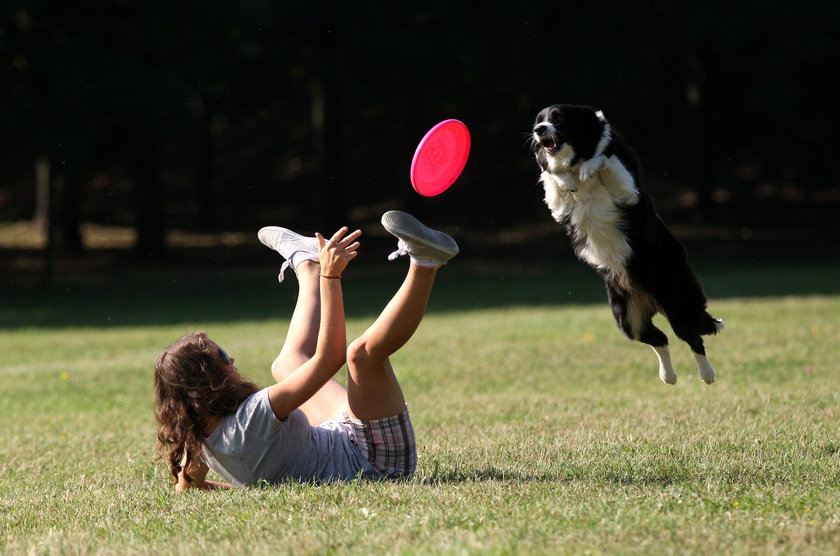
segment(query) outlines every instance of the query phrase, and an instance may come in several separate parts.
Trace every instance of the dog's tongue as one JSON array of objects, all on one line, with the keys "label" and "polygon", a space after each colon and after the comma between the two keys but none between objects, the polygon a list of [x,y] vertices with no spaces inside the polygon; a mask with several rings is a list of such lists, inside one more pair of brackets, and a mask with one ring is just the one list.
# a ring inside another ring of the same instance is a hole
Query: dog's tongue
[{"label": "dog's tongue", "polygon": [[556,148],[556,143],[553,138],[545,138],[541,141],[543,146],[549,153],[553,152]]}]

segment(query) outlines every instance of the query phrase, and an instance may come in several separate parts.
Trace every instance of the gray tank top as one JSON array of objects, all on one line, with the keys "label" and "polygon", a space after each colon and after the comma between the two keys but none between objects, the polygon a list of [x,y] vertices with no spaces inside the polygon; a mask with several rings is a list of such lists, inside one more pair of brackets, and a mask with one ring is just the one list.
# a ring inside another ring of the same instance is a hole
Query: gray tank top
[{"label": "gray tank top", "polygon": [[315,427],[310,425],[304,413],[298,408],[281,420],[274,415],[268,399],[268,387],[254,394],[241,403],[236,412],[222,419],[214,432],[203,441],[203,459],[209,468],[225,480],[240,487],[250,486],[264,480],[270,483],[279,483],[289,480],[308,482],[348,481],[356,478],[375,479],[381,476],[353,444],[345,427],[332,419]]}]

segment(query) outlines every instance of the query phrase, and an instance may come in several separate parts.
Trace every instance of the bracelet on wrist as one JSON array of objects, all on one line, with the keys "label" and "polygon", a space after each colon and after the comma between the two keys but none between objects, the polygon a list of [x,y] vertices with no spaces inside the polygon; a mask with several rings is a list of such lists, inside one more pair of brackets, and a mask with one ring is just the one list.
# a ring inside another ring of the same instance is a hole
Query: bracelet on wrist
[{"label": "bracelet on wrist", "polygon": [[320,274],[321,279],[322,278],[333,279],[341,279],[341,275],[334,275],[324,274]]}]

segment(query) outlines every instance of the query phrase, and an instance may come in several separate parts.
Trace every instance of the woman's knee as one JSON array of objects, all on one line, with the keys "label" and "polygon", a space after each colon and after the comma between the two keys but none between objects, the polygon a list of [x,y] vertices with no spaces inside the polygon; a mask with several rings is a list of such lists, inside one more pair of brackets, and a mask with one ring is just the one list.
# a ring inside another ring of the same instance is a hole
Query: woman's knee
[{"label": "woman's knee", "polygon": [[358,338],[349,344],[346,355],[348,364],[358,368],[368,366],[372,363],[380,363],[386,359],[387,355],[378,354],[375,346],[370,343],[364,336]]},{"label": "woman's knee", "polygon": [[364,339],[360,337],[350,343],[347,348],[346,357],[348,365],[354,365],[358,366],[360,363],[364,364],[364,362],[368,360],[367,345]]}]

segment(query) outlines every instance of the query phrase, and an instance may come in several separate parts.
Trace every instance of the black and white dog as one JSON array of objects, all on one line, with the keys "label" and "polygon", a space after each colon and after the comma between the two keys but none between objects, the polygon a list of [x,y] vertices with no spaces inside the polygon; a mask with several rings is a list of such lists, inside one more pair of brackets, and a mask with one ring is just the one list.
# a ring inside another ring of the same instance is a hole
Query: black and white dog
[{"label": "black and white dog", "polygon": [[677,377],[671,362],[667,336],[653,324],[652,317],[660,312],[666,316],[675,334],[691,347],[702,380],[711,385],[716,373],[706,357],[702,335],[715,334],[723,328],[723,323],[706,312],[707,300],[701,286],[687,261],[685,249],[666,227],[656,212],[652,201],[639,187],[640,175],[637,157],[609,124],[602,112],[586,106],[558,104],[545,108],[538,115],[533,129],[532,149],[541,170],[540,180],[545,190],[545,200],[555,220],[564,225],[577,255],[596,269],[605,280],[609,302],[619,327],[629,338],[651,345],[659,358],[659,376],[664,383],[675,384]]}]

